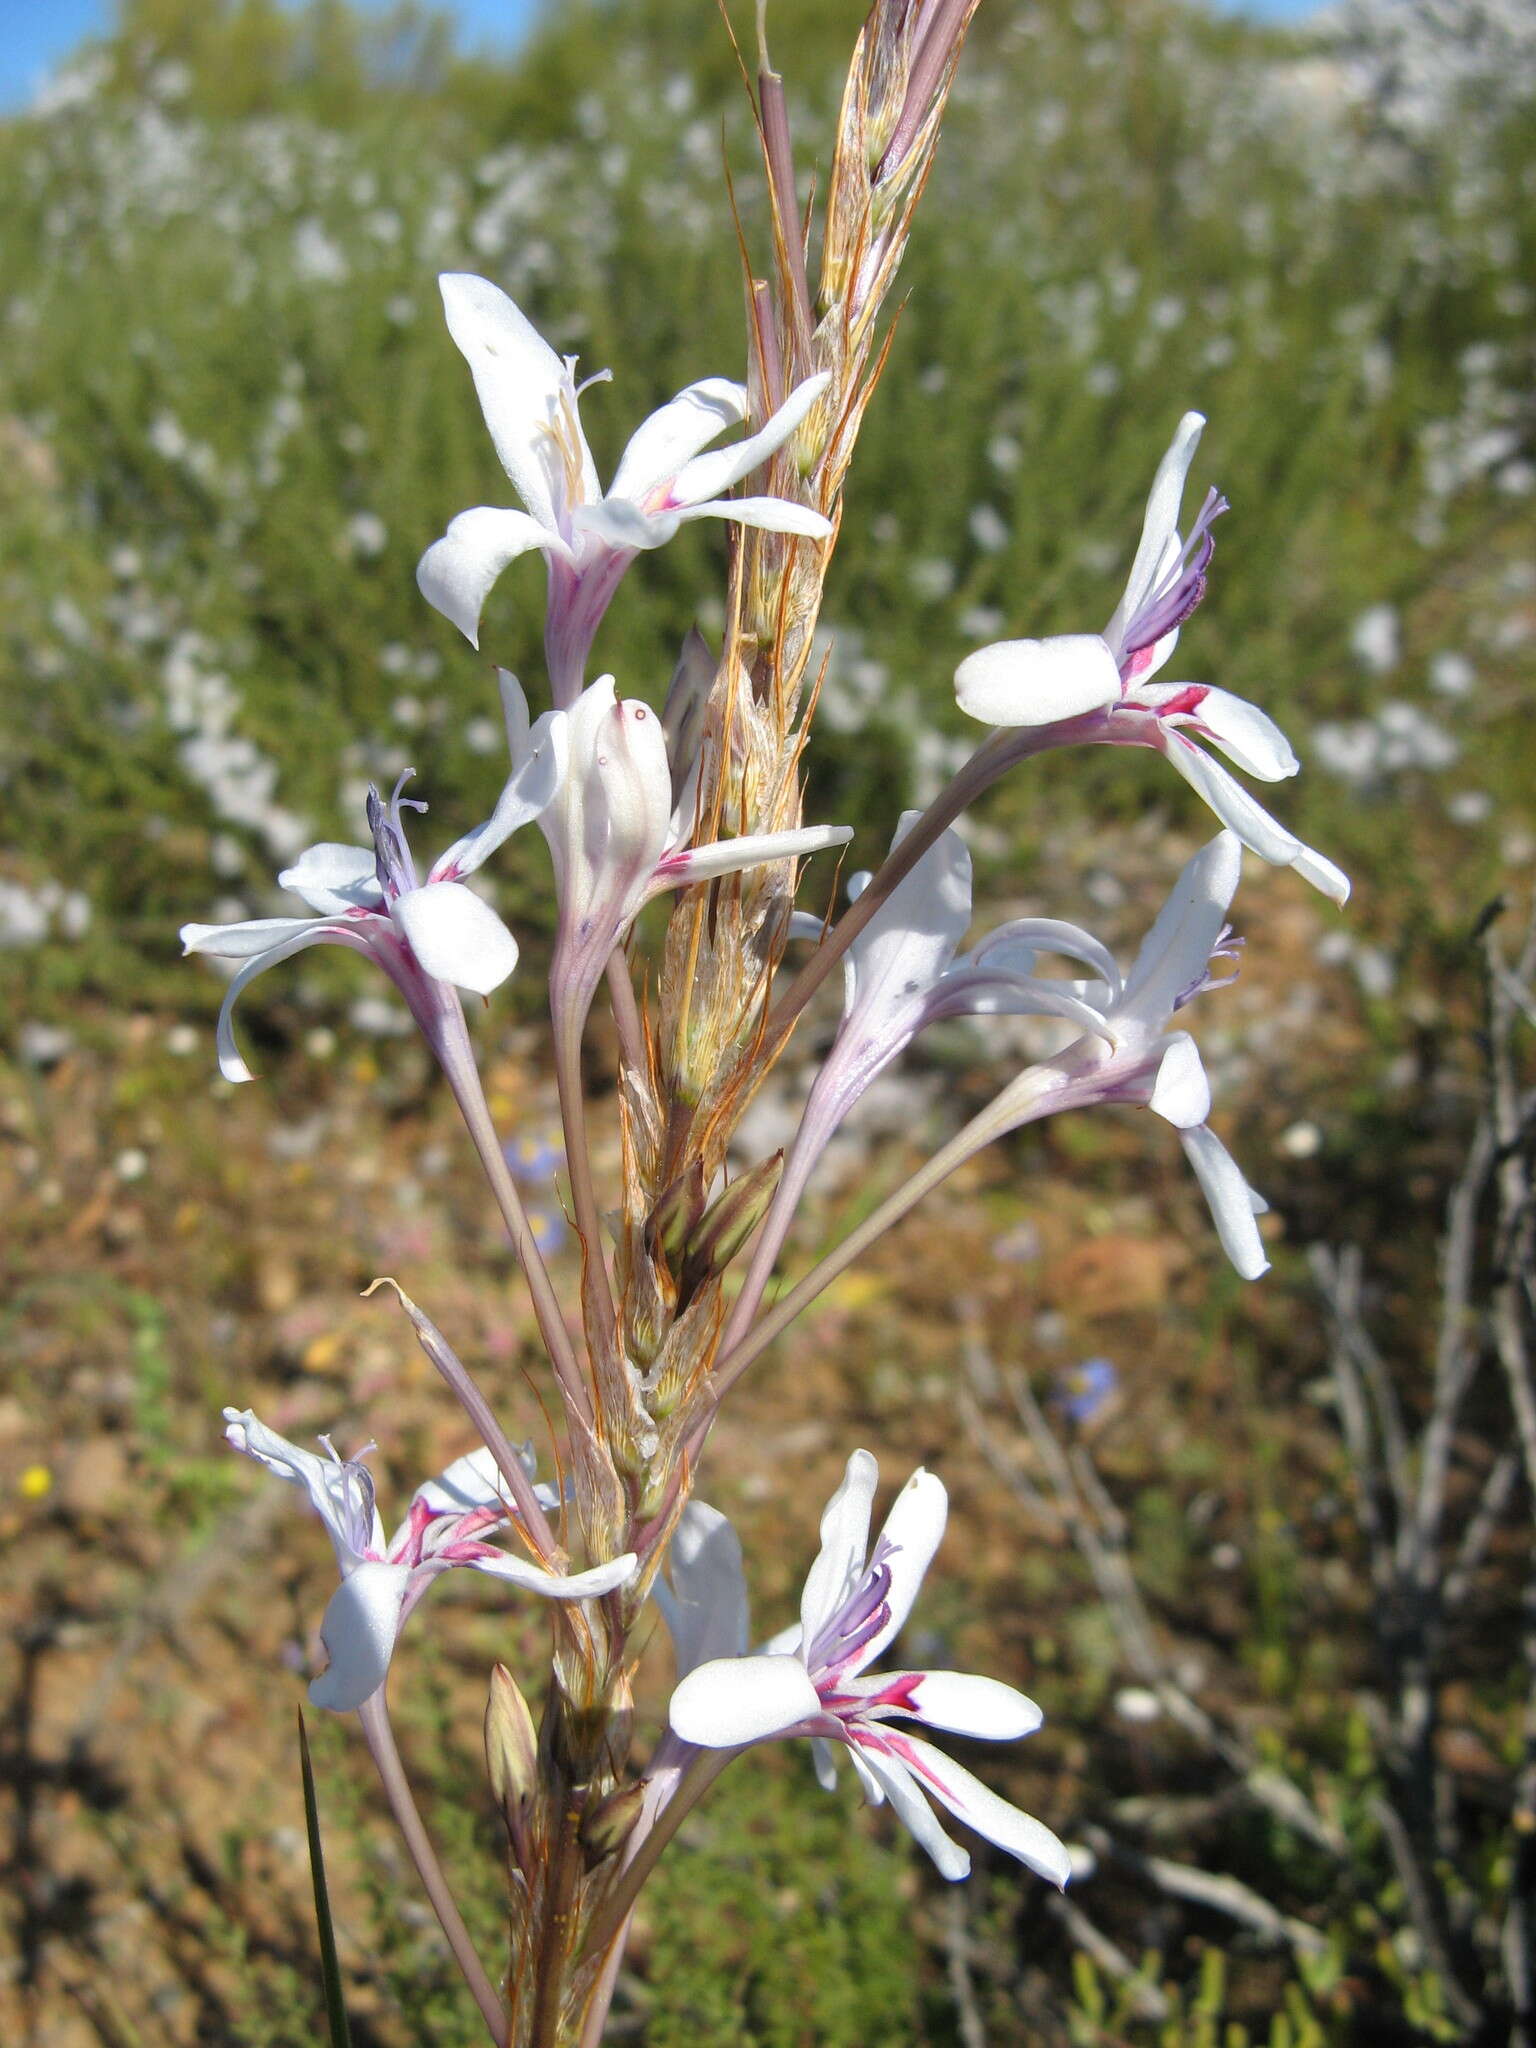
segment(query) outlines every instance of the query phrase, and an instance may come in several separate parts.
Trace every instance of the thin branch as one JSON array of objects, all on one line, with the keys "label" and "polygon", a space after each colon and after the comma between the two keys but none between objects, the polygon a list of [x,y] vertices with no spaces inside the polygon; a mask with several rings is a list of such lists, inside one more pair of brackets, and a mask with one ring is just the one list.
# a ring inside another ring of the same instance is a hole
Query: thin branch
[{"label": "thin branch", "polygon": [[1091,1921],[1085,1912],[1067,1895],[1049,1891],[1043,1897],[1048,1912],[1061,1923],[1075,1947],[1081,1949],[1102,1972],[1125,1986],[1136,2017],[1157,2021],[1167,2020],[1171,2010],[1167,1998],[1159,1988],[1149,1983],[1121,1949]]},{"label": "thin branch", "polygon": [[987,2048],[987,2035],[971,1973],[967,1919],[966,1886],[956,1885],[949,1888],[943,1926],[946,1972],[953,2001],[962,2048]]},{"label": "thin branch", "polygon": [[1308,1923],[1285,1914],[1249,1886],[1228,1875],[1209,1872],[1161,1857],[1145,1856],[1122,1845],[1101,1828],[1089,1823],[1082,1830],[1084,1840],[1099,1855],[1113,1860],[1166,1894],[1220,1913],[1246,1927],[1273,1946],[1285,1946],[1300,1954],[1315,1956],[1327,1953],[1328,1938]]},{"label": "thin branch", "polygon": [[508,2018],[469,1934],[419,1813],[392,1732],[384,1692],[382,1687],[358,1709],[358,1717],[395,1820],[457,1964],[484,2019],[495,2048],[504,2048],[507,2038]]}]

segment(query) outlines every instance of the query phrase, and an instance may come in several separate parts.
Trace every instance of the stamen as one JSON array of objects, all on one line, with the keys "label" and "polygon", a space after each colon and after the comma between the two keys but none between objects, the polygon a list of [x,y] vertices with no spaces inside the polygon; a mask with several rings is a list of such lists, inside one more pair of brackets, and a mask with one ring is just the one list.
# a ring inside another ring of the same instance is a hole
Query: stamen
[{"label": "stamen", "polygon": [[1204,973],[1175,999],[1172,1008],[1175,1013],[1199,995],[1232,985],[1239,979],[1242,952],[1246,944],[1244,937],[1235,934],[1231,925],[1223,925],[1211,950],[1210,961],[1223,960],[1233,962],[1231,973],[1220,976],[1213,975],[1208,964]]},{"label": "stamen", "polygon": [[877,1633],[884,1624],[892,1575],[889,1567],[878,1555],[869,1567],[860,1583],[822,1629],[807,1651],[806,1661],[809,1669],[842,1664]]},{"label": "stamen", "polygon": [[377,881],[386,898],[394,899],[417,886],[417,878],[404,834],[401,812],[406,807],[424,810],[427,806],[415,800],[402,799],[400,792],[413,770],[401,775],[387,808],[376,786],[370,785],[367,801],[367,818],[375,849]]},{"label": "stamen", "polygon": [[1208,568],[1214,553],[1214,537],[1210,530],[1215,520],[1230,508],[1227,501],[1213,488],[1209,493],[1172,569],[1125,628],[1122,658],[1127,658],[1154,644],[1181,625],[1194,613],[1205,595]]}]

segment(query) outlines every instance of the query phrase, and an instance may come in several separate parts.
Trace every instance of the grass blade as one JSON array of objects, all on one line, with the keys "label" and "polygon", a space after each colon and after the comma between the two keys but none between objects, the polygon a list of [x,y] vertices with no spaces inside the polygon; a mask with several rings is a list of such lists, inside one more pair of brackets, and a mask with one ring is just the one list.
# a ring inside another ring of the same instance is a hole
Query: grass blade
[{"label": "grass blade", "polygon": [[317,1801],[304,1717],[300,1708],[297,1717],[306,1824],[320,1951],[322,1975],[331,2048],[352,2048],[325,1874]]}]

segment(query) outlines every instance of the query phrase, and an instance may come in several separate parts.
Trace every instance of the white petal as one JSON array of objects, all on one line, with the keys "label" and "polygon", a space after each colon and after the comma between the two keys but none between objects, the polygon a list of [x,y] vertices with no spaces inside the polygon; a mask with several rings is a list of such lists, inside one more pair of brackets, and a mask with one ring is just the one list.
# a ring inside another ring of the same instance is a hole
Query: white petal
[{"label": "white petal", "polygon": [[300,894],[319,915],[340,915],[353,908],[378,906],[383,894],[377,879],[374,849],[338,843],[320,843],[305,850],[294,865],[278,873],[279,885]]},{"label": "white petal", "polygon": [[[424,1482],[413,1497],[436,1514],[462,1514],[478,1508],[508,1506],[507,1485],[490,1450],[483,1446],[455,1460],[435,1479]],[[524,1446],[518,1452],[519,1461],[531,1479],[535,1470],[531,1446]]]},{"label": "white petal", "polygon": [[1188,1033],[1180,1032],[1172,1038],[1160,1064],[1148,1105],[1155,1112],[1183,1131],[1204,1124],[1210,1112],[1211,1090],[1195,1041]]},{"label": "white petal", "polygon": [[458,882],[431,882],[418,889],[404,892],[391,906],[391,914],[425,973],[479,994],[488,994],[510,975],[518,962],[518,944],[489,904]]},{"label": "white petal", "polygon": [[903,1734],[894,1738],[917,1781],[975,1831],[1057,1886],[1064,1886],[1070,1874],[1070,1861],[1065,1847],[1047,1827],[997,1795],[933,1745]]},{"label": "white petal", "polygon": [[763,835],[749,835],[667,854],[656,877],[655,890],[683,886],[771,861],[801,857],[847,843],[853,836],[852,828],[823,826]]},{"label": "white petal", "polygon": [[954,674],[959,708],[974,718],[994,726],[1031,727],[1050,725],[1120,701],[1120,676],[1110,649],[1099,635],[1063,635],[1041,640],[1023,639],[994,643],[964,658]]},{"label": "white petal", "polygon": [[[1119,987],[1119,970],[1113,955],[1095,936],[1067,921],[1045,918],[1014,919],[996,928],[968,957],[977,965],[992,965],[995,952],[1005,948],[1024,948],[1032,952],[1047,951],[1077,960],[1088,966],[1111,990]],[[1032,963],[1020,963],[1019,971],[1029,973]]]},{"label": "white petal", "polygon": [[681,510],[674,515],[679,524],[709,517],[715,517],[755,528],[819,539],[828,537],[834,530],[831,521],[811,508],[773,496],[749,497],[705,500]]},{"label": "white petal", "polygon": [[1112,647],[1118,647],[1121,632],[1147,602],[1172,554],[1176,556],[1178,549],[1177,523],[1187,477],[1206,421],[1202,415],[1191,410],[1182,416],[1173,439],[1156,472],[1146,508],[1141,536],[1124,594],[1104,634]]},{"label": "white petal", "polygon": [[910,1707],[872,1710],[876,1718],[885,1712],[908,1713],[928,1726],[987,1740],[1017,1740],[1036,1732],[1044,1718],[1037,1704],[1010,1686],[982,1675],[942,1672],[884,1673],[843,1681],[838,1689],[858,1696],[877,1695],[911,1680]]},{"label": "white petal", "polygon": [[780,1735],[821,1714],[820,1700],[805,1668],[797,1658],[768,1656],[716,1660],[699,1666],[685,1677],[673,1693],[669,1709],[671,1730],[682,1740],[706,1748],[733,1748]]},{"label": "white petal", "polygon": [[1342,906],[1351,890],[1348,878],[1332,863],[1309,848],[1262,807],[1234,777],[1179,732],[1164,728],[1164,753],[1177,772],[1198,792],[1216,815],[1258,856],[1273,865],[1294,867],[1302,877]]},{"label": "white petal", "polygon": [[969,1853],[944,1832],[906,1767],[893,1753],[872,1744],[852,1750],[855,1759],[882,1788],[895,1812],[946,1879],[954,1883],[968,1876],[972,1865]]},{"label": "white petal", "polygon": [[330,1658],[329,1668],[310,1685],[309,1696],[315,1705],[341,1713],[359,1708],[384,1683],[400,1628],[401,1613],[411,1575],[409,1566],[365,1561],[347,1576],[331,1599],[321,1624],[321,1637]]},{"label": "white petal", "polygon": [[745,386],[722,378],[709,378],[691,384],[646,419],[630,439],[609,487],[609,496],[638,500],[674,477],[684,464],[727,428],[741,423],[747,417],[748,395]]},{"label": "white petal", "polygon": [[859,1654],[858,1666],[861,1670],[876,1659],[902,1628],[918,1596],[924,1577],[942,1539],[947,1519],[947,1491],[936,1476],[921,1468],[913,1474],[899,1494],[877,1540],[871,1562],[883,1558],[892,1572],[888,1597],[889,1619]]},{"label": "white petal", "polygon": [[[216,1050],[221,1073],[230,1082],[243,1083],[255,1078],[235,1044],[232,1021],[235,1005],[248,983],[273,966],[314,944],[329,942],[358,945],[366,951],[366,942],[361,936],[350,938],[336,925],[318,917],[311,920],[272,920],[271,924],[288,926],[290,935],[245,961],[230,981],[223,995],[216,1028]],[[214,950],[188,942],[187,950]],[[211,928],[187,927],[182,934],[185,942],[187,931],[207,930]],[[237,932],[241,927],[226,928]]]},{"label": "white petal", "polygon": [[332,1453],[323,1457],[287,1440],[261,1422],[249,1409],[241,1411],[228,1407],[223,1410],[226,1439],[232,1447],[262,1465],[269,1473],[301,1488],[326,1527],[344,1571],[359,1563],[370,1549],[382,1549],[383,1534],[374,1505],[371,1477],[357,1460],[343,1461]]},{"label": "white petal", "polygon": [[1270,1267],[1254,1217],[1268,1207],[1246,1182],[1238,1166],[1216,1135],[1206,1126],[1180,1132],[1183,1147],[1203,1191],[1224,1250],[1241,1277],[1251,1280],[1259,1277]]},{"label": "white petal", "polygon": [[1303,846],[1289,864],[1299,876],[1340,906],[1346,903],[1351,892],[1351,881],[1341,868],[1311,848]]},{"label": "white petal", "polygon": [[842,1605],[863,1572],[868,1551],[869,1527],[878,1477],[878,1464],[869,1452],[857,1449],[849,1458],[844,1478],[821,1516],[819,1553],[805,1582],[801,1603],[802,1642],[807,1655],[824,1627]]},{"label": "white petal", "polygon": [[527,697],[516,675],[508,670],[498,667],[496,673],[508,743],[509,757],[515,767],[525,759],[530,739],[530,713]]},{"label": "white petal", "polygon": [[584,760],[577,755],[573,733],[572,777],[585,776],[583,827],[586,853],[594,875],[594,903],[568,905],[569,914],[579,919],[599,903],[614,923],[614,938],[639,906],[670,837],[672,801],[671,776],[663,725],[651,708],[638,700],[621,700],[611,705],[594,731],[591,750]]},{"label": "white petal", "polygon": [[1238,696],[1214,687],[1182,684],[1146,685],[1137,681],[1127,693],[1127,702],[1161,713],[1166,705],[1179,703],[1179,699],[1197,697],[1191,709],[1169,712],[1170,723],[1186,725],[1209,738],[1243,770],[1265,781],[1280,781],[1297,773],[1301,765],[1281,730],[1262,710]]},{"label": "white petal", "polygon": [[[867,1803],[875,1808],[887,1803],[886,1786],[871,1769],[858,1748],[849,1746],[848,1753]],[[826,1753],[829,1770],[829,1776],[823,1776],[819,1766],[817,1773],[819,1782],[829,1791],[836,1789],[835,1754],[834,1745],[826,1738],[812,1737],[813,1759],[819,1749]]]},{"label": "white petal", "polygon": [[748,1603],[740,1540],[726,1515],[702,1502],[692,1499],[682,1511],[667,1553],[667,1580],[657,1579],[653,1592],[672,1638],[676,1668],[679,1679],[704,1662],[741,1657],[747,1649],[749,1625]]},{"label": "white petal", "polygon": [[611,496],[580,507],[573,514],[572,527],[579,534],[593,536],[613,552],[652,550],[663,546],[674,537],[681,522],[681,515],[674,510],[650,511],[629,499]]},{"label": "white petal", "polygon": [[676,507],[698,506],[719,496],[758,467],[793,434],[831,382],[830,373],[822,372],[801,382],[757,433],[729,447],[698,456],[681,468],[667,495],[669,504]]},{"label": "white petal", "polygon": [[[479,401],[497,453],[530,513],[544,527],[558,530],[558,500],[564,497],[563,485],[554,480],[560,464],[550,441],[550,430],[559,420],[560,401],[571,380],[565,365],[506,294],[484,279],[468,274],[449,274],[439,277],[449,332],[471,368]],[[599,495],[592,459],[577,424],[581,500],[592,500]]]},{"label": "white petal", "polygon": [[[911,998],[930,991],[950,966],[971,918],[972,874],[970,855],[961,836],[948,828],[899,883],[847,950],[851,967],[849,1019],[860,1034],[880,1038],[882,1025],[892,1012],[909,1008]],[[910,809],[901,815],[891,844],[894,853],[923,815]],[[864,893],[850,885],[850,900]]]},{"label": "white petal", "polygon": [[545,713],[527,736],[490,819],[450,847],[433,866],[430,881],[457,879],[478,869],[513,833],[540,816],[551,804],[569,768],[568,714],[557,710]]},{"label": "white petal", "polygon": [[[837,1788],[836,1745],[827,1738],[818,1736],[810,1738],[813,1766],[819,1785],[827,1792],[835,1792]],[[883,1790],[875,1780],[875,1789],[878,1796],[872,1803],[880,1803],[884,1798]]]},{"label": "white petal", "polygon": [[634,1577],[639,1566],[636,1554],[626,1552],[605,1563],[574,1574],[551,1573],[508,1553],[499,1553],[471,1561],[471,1568],[546,1598],[573,1600],[597,1597],[627,1585]]},{"label": "white petal", "polygon": [[1134,1016],[1153,1036],[1160,1035],[1177,1002],[1203,980],[1241,875],[1241,845],[1237,834],[1220,833],[1187,862],[1141,946],[1113,1016]]},{"label": "white petal", "polygon": [[275,1476],[301,1487],[308,1495],[317,1512],[331,1525],[337,1499],[333,1477],[340,1469],[337,1461],[298,1446],[263,1423],[252,1411],[225,1407],[222,1412],[226,1426],[224,1436],[231,1447],[258,1463]]},{"label": "white petal", "polygon": [[491,589],[510,562],[535,549],[567,550],[558,533],[526,514],[514,510],[480,506],[461,513],[452,520],[443,536],[426,550],[417,565],[416,580],[422,595],[478,648],[481,612]]},{"label": "white petal", "polygon": [[1214,687],[1208,688],[1194,715],[1194,722],[1239,768],[1263,781],[1281,781],[1299,772],[1300,763],[1283,732],[1265,712],[1235,694]]},{"label": "white petal", "polygon": [[234,959],[252,959],[266,954],[313,929],[320,920],[314,917],[261,919],[226,925],[187,924],[181,928],[179,935],[186,955],[197,954]]},{"label": "white petal", "polygon": [[1036,979],[999,967],[982,969],[960,968],[943,980],[932,1004],[925,1010],[925,1022],[958,1015],[1030,1015],[1063,1017],[1082,1031],[1113,1042],[1114,1034],[1101,1010],[1074,993],[1073,984],[1060,980]]}]

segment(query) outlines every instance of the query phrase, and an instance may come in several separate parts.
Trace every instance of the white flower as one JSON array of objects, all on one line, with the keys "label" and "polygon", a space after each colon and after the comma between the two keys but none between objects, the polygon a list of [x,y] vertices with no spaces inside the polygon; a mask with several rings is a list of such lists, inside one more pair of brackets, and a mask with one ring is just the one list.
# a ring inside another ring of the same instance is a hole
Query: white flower
[{"label": "white flower", "polygon": [[[342,1579],[321,1623],[321,1636],[331,1663],[309,1689],[314,1704],[338,1712],[358,1709],[384,1684],[398,1636],[408,1615],[436,1577],[452,1567],[467,1567],[551,1599],[573,1600],[594,1597],[629,1583],[638,1563],[632,1552],[577,1575],[552,1573],[490,1545],[485,1536],[515,1520],[493,1458],[484,1447],[453,1462],[439,1477],[418,1487],[400,1529],[387,1542],[375,1503],[372,1476],[358,1458],[343,1460],[323,1437],[324,1456],[302,1449],[266,1427],[250,1410],[225,1409],[226,1439],[236,1449],[305,1492],[331,1537]],[[534,1488],[541,1505],[558,1506],[557,1496],[546,1487]],[[534,1466],[530,1447],[518,1454],[531,1479]]]},{"label": "white flower", "polygon": [[1209,492],[1187,540],[1176,528],[1184,486],[1205,421],[1202,414],[1187,412],[1156,473],[1126,590],[1103,633],[998,642],[967,657],[955,672],[958,701],[967,714],[999,727],[1045,728],[1067,721],[1085,721],[1074,737],[1090,742],[1144,745],[1161,752],[1231,830],[1265,861],[1291,867],[1339,904],[1348,899],[1349,882],[1340,870],[1282,826],[1190,736],[1210,741],[1247,773],[1269,782],[1295,775],[1300,765],[1284,736],[1265,712],[1229,692],[1202,684],[1153,682],[1176,648],[1180,628],[1202,601],[1214,545],[1211,527],[1228,505],[1215,490]]},{"label": "white flower", "polygon": [[[1173,1124],[1210,1207],[1222,1246],[1242,1277],[1256,1279],[1269,1267],[1255,1219],[1266,1207],[1206,1122],[1212,1104],[1209,1083],[1193,1038],[1171,1021],[1194,996],[1225,983],[1211,977],[1211,959],[1231,960],[1242,942],[1231,937],[1226,915],[1240,876],[1242,847],[1235,833],[1223,832],[1188,862],[1144,941],[1129,975],[1122,980],[1111,964],[1102,981],[1078,985],[1077,994],[1096,1019],[1092,1030],[1052,1059],[1024,1071],[972,1125],[979,1144],[1041,1116],[1074,1107],[1111,1102],[1142,1103]],[[1088,958],[1083,933],[1075,947],[1060,946]]]},{"label": "white flower", "polygon": [[217,1036],[220,1069],[231,1082],[253,1078],[233,1039],[233,1006],[249,982],[268,968],[313,944],[334,942],[367,953],[390,975],[420,1024],[429,1031],[438,1006],[433,983],[449,983],[486,995],[510,975],[519,957],[516,941],[493,909],[463,883],[512,833],[541,814],[553,801],[564,777],[567,755],[565,713],[547,712],[530,732],[520,692],[506,701],[513,767],[491,819],[450,847],[420,881],[405,839],[402,808],[426,808],[396,794],[387,806],[374,790],[367,801],[373,847],[323,843],[309,848],[277,879],[308,902],[316,916],[267,918],[226,925],[189,924],[180,931],[185,950],[244,962],[229,983],[220,1011]]},{"label": "white flower", "polygon": [[[617,700],[612,676],[603,676],[581,694],[569,712],[569,771],[539,821],[551,848],[560,912],[551,984],[557,1008],[582,1015],[610,954],[644,904],[659,893],[774,860],[788,859],[847,842],[852,828],[816,827],[688,845],[695,828],[696,773],[683,772],[677,790],[663,720],[640,700]],[[503,693],[520,692],[514,679],[502,671]]]},{"label": "white flower", "polygon": [[[1016,1740],[1036,1731],[1043,1717],[1035,1703],[1005,1684],[980,1676],[940,1671],[866,1672],[906,1621],[944,1531],[948,1500],[941,1481],[921,1469],[907,1482],[871,1552],[868,1535],[879,1469],[870,1453],[856,1450],[821,1522],[821,1550],[804,1586],[800,1625],[758,1655],[715,1657],[688,1667],[672,1697],[669,1716],[675,1737],[698,1747],[735,1749],[780,1736],[807,1736],[846,1745],[870,1802],[887,1800],[948,1880],[967,1876],[971,1858],[939,1827],[924,1792],[977,1832],[1059,1886],[1070,1872],[1066,1849],[1045,1826],[1000,1798],[933,1745],[908,1731],[911,1723],[989,1740]],[[669,1614],[694,1593],[694,1580],[705,1575],[704,1612],[678,1640],[680,1669],[698,1644],[745,1631],[745,1593],[717,1536],[673,1556]],[[830,1755],[818,1755],[818,1776],[830,1782]]]},{"label": "white flower", "polygon": [[[798,504],[771,497],[727,499],[723,494],[754,470],[793,434],[830,381],[826,373],[801,382],[759,432],[726,448],[704,453],[707,442],[747,417],[747,390],[727,379],[709,378],[689,386],[644,421],[629,441],[607,493],[602,491],[580,421],[573,359],[558,357],[507,295],[482,277],[447,273],[440,282],[450,334],[470,365],[487,428],[525,511],[480,506],[458,515],[422,558],[417,579],[425,598],[478,646],[480,613],[491,588],[509,562],[532,549],[544,552],[551,569],[551,643],[579,640],[582,660],[613,591],[636,551],[663,546],[685,522],[709,516],[819,538],[832,531],[825,517]],[[557,702],[568,703],[582,682],[580,664],[555,661]]]},{"label": "white flower", "polygon": [[[1103,1028],[1099,1016],[1068,981],[1041,979],[1033,973],[1038,951],[1066,953],[1102,976],[1115,976],[1113,959],[1099,942],[1073,925],[1053,920],[1018,920],[1002,925],[966,955],[957,951],[971,918],[971,860],[962,838],[950,828],[923,854],[848,947],[844,957],[845,999],[842,1025],[811,1090],[756,1258],[764,1262],[775,1254],[817,1161],[853,1106],[920,1032],[935,1022],[964,1015],[1035,1014],[1062,1016],[1092,1032]],[[892,843],[893,852],[923,816],[919,811],[901,815]],[[799,936],[820,937],[820,921],[797,914],[792,927]],[[848,895],[856,901],[871,877],[864,873],[851,878]]]}]

